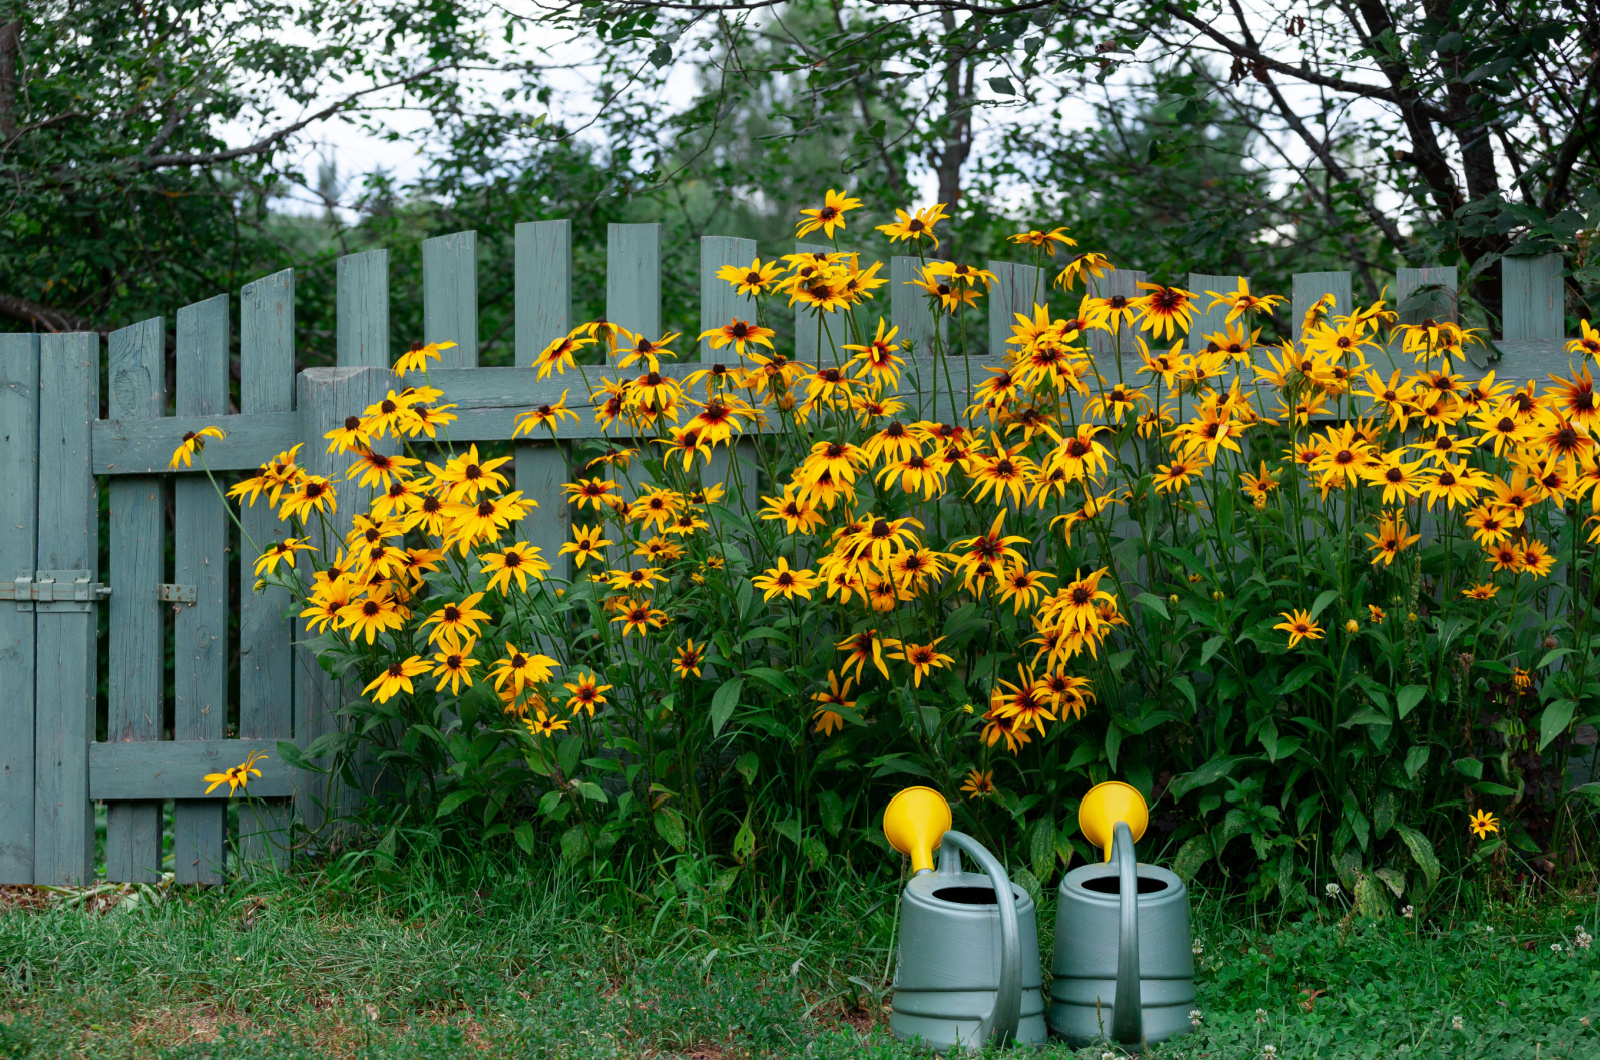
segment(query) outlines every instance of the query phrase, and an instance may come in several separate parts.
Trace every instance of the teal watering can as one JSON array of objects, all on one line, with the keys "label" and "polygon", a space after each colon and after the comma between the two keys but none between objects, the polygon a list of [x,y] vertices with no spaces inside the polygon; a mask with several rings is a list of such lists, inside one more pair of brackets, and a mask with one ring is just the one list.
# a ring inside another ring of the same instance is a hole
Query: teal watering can
[{"label": "teal watering can", "polygon": [[[1046,1037],[1035,907],[1029,894],[1012,884],[1000,862],[976,840],[952,829],[948,802],[936,790],[915,786],[899,792],[884,813],[884,832],[893,847],[912,858],[913,874],[902,895],[890,1030],[901,1040],[917,1037],[938,1051],[977,1048],[986,1042],[1041,1044]],[[965,852],[983,870],[982,874],[963,872],[959,852]],[[934,871],[933,850],[940,850],[939,866]]]},{"label": "teal watering can", "polygon": [[1048,1022],[1050,1029],[1078,1047],[1109,1039],[1127,1046],[1160,1042],[1189,1031],[1194,998],[1192,943],[1186,887],[1180,878],[1166,869],[1136,863],[1134,845],[1148,825],[1148,808],[1136,788],[1114,780],[1093,787],[1080,805],[1079,824],[1085,838],[1105,851],[1106,861],[1071,870],[1060,883]]}]

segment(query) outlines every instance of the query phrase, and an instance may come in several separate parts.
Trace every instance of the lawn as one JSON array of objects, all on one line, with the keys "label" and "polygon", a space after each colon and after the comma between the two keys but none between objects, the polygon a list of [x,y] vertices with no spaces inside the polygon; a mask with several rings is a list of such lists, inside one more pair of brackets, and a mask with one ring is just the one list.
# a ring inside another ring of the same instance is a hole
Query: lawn
[{"label": "lawn", "polygon": [[[735,900],[723,904],[691,889],[663,887],[649,896],[615,885],[585,888],[566,875],[506,880],[379,888],[316,877],[281,877],[222,889],[67,903],[60,894],[16,889],[0,892],[0,1057],[456,1058],[474,1055],[565,1058],[802,1056],[888,1060],[928,1054],[891,1038],[885,1027],[893,889],[835,886],[808,918],[748,917]],[[1286,921],[1242,921],[1214,901],[1197,903],[1200,1027],[1154,1052],[1166,1058],[1555,1058],[1600,1056],[1600,948],[1574,947],[1580,925],[1594,928],[1598,908],[1593,897],[1481,906],[1473,918],[1366,921],[1349,918],[1339,899]],[[1040,1057],[1100,1057],[1105,1050],[1050,1047]],[[1040,930],[1048,955],[1049,915]]]}]

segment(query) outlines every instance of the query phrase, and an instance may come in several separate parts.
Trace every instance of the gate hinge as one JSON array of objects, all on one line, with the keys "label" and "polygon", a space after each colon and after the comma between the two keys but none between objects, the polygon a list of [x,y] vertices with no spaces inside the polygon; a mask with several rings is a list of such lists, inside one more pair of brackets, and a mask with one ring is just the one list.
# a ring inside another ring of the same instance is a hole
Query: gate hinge
[{"label": "gate hinge", "polygon": [[89,612],[92,604],[106,600],[111,595],[111,587],[90,580],[90,571],[81,569],[49,571],[19,571],[11,582],[0,582],[0,600],[13,600],[21,612]]},{"label": "gate hinge", "polygon": [[198,601],[198,585],[163,583],[158,586],[158,600],[178,604],[195,605]]}]

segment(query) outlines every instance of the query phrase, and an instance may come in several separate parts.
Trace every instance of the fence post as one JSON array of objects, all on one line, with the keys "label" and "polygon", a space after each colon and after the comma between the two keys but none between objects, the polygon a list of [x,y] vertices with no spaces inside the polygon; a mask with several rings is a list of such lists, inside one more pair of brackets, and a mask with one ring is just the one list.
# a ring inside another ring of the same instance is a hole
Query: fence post
[{"label": "fence post", "polygon": [[[1187,345],[1190,350],[1204,349],[1208,344],[1208,335],[1226,331],[1225,319],[1230,309],[1224,305],[1208,309],[1212,297],[1206,291],[1225,293],[1234,290],[1241,279],[1249,279],[1236,275],[1215,275],[1190,273],[1188,279],[1188,289],[1195,297],[1198,310],[1187,336]],[[1236,322],[1239,327],[1243,326],[1242,322]]]},{"label": "fence post", "polygon": [[[34,884],[35,613],[10,604],[0,604],[0,809],[0,884]],[[0,577],[32,576],[37,542],[38,455],[39,435],[38,415],[39,336],[28,334],[0,334]]]},{"label": "fence post", "polygon": [[[228,706],[228,598],[229,522],[224,503],[207,475],[186,472],[175,477],[174,582],[196,587],[196,603],[176,606],[174,617],[174,739],[179,740],[218,740],[226,737]],[[230,328],[229,295],[220,295],[178,310],[176,333],[176,411],[179,416],[217,417],[228,413]],[[175,882],[218,885],[225,879],[226,800],[175,800],[173,850]]]},{"label": "fence post", "polygon": [[[1123,324],[1116,335],[1096,329],[1089,334],[1089,347],[1097,368],[1104,377],[1117,378],[1116,369],[1109,363],[1115,358],[1119,340],[1122,360],[1137,362],[1138,350],[1134,328]],[[1143,270],[1113,269],[1098,277],[1089,276],[1085,280],[1086,295],[1098,298],[1120,297],[1131,299],[1146,293],[1138,288],[1138,283],[1146,281],[1148,274]]]},{"label": "fence post", "polygon": [[[324,434],[352,416],[361,416],[367,407],[383,400],[394,379],[390,369],[375,367],[310,368],[298,374],[298,403],[305,447],[301,452],[301,464],[309,473],[328,477],[334,486],[339,509],[327,519],[329,530],[311,529],[312,543],[323,557],[333,557],[343,546],[343,539],[360,507],[352,484],[344,476],[354,458],[351,454],[329,454]],[[319,736],[335,730],[346,698],[360,694],[359,682],[352,688],[323,671],[312,648],[303,644],[297,648],[295,669],[296,743],[304,750]],[[331,816],[345,816],[359,805],[363,791],[345,787],[336,775],[321,783],[311,774],[301,774],[296,796],[296,816],[311,832],[320,831]],[[295,624],[301,638],[308,642],[317,635],[303,623]],[[309,559],[301,571],[308,582],[311,575]],[[375,448],[393,452],[393,442],[386,442]]]},{"label": "fence post", "polygon": [[1334,310],[1328,315],[1348,315],[1354,308],[1351,274],[1347,271],[1301,273],[1293,275],[1291,311],[1291,333],[1296,341],[1303,341],[1304,318],[1314,304],[1325,295],[1330,294],[1334,296]]},{"label": "fence post", "polygon": [[[814,318],[803,304],[798,303],[792,308],[795,333],[795,360],[813,367],[819,367],[819,328]],[[832,246],[806,243],[796,241],[795,254],[826,254],[834,252]],[[904,336],[900,336],[900,342],[904,342]]]},{"label": "fence post", "polygon": [[[514,236],[515,366],[529,370],[547,344],[571,331],[571,220],[517,223]],[[550,578],[569,579],[570,559],[557,553],[567,539],[571,512],[560,487],[569,479],[565,442],[519,440],[514,450],[515,487],[539,505],[520,524],[521,538],[539,549],[543,559],[551,565]],[[575,403],[581,416],[588,416],[589,394],[583,394]]]},{"label": "fence post", "polygon": [[[112,476],[109,486],[109,579],[111,587],[108,656],[108,741],[148,741],[161,739],[164,715],[164,625],[157,587],[164,579],[165,510],[163,480],[160,476]],[[164,319],[153,318],[112,333],[107,343],[108,415],[111,420],[160,418],[166,407]],[[162,804],[160,800],[107,802],[107,878],[112,881],[145,882],[160,879],[162,863]]]},{"label": "fence post", "polygon": [[[1007,351],[1007,340],[1011,337],[1016,313],[1032,320],[1034,304],[1046,304],[1048,300],[1041,292],[1042,270],[1038,267],[1012,262],[990,260],[986,268],[995,275],[996,281],[989,296],[988,315],[988,354],[993,357],[999,357]],[[967,394],[966,401],[971,403],[971,395]]]},{"label": "fence post", "polygon": [[387,368],[391,364],[389,287],[388,278],[389,251],[382,248],[338,258],[337,267],[337,364],[344,367],[375,366]]},{"label": "fence post", "polygon": [[[1459,314],[1456,300],[1457,286],[1457,271],[1455,265],[1429,268],[1399,268],[1396,272],[1396,306],[1402,323],[1419,324],[1425,319],[1457,321]],[[1429,292],[1413,310],[1401,308],[1420,287],[1437,284],[1442,289]]]},{"label": "fence post", "polygon": [[656,340],[662,336],[660,270],[662,225],[654,223],[642,224],[612,224],[608,226],[606,317],[609,322]]},{"label": "fence post", "polygon": [[[95,834],[88,782],[88,751],[94,736],[97,679],[95,603],[63,604],[36,605],[37,659],[36,771],[34,808],[35,880],[42,884],[86,884],[93,878]],[[91,462],[91,424],[99,414],[99,337],[92,333],[42,335],[40,342],[40,481],[50,486],[39,493],[37,570],[85,572],[91,583],[98,575],[98,495]]]},{"label": "fence post", "polygon": [[[275,586],[253,593],[253,546],[264,549],[284,528],[264,500],[241,508],[241,522],[248,539],[240,543],[240,737],[292,739],[294,670],[290,626],[282,613],[291,604],[287,590]],[[285,270],[243,286],[241,293],[241,359],[240,410],[242,414],[292,412],[294,408],[294,270]],[[288,864],[291,803],[286,799],[253,799],[249,808],[240,812],[239,851],[244,866],[267,860],[281,868]]]},{"label": "fence post", "polygon": [[[733,285],[716,275],[725,266],[747,267],[757,255],[758,247],[754,240],[722,236],[702,236],[701,241],[701,296],[700,329],[704,331],[725,326],[736,318],[754,322],[756,318],[755,301],[750,295],[739,295]],[[742,502],[745,518],[752,518],[759,503],[756,477],[758,464],[753,441],[746,438],[730,441],[729,445],[715,450],[704,473],[703,484],[727,483],[731,491],[731,463],[735,458],[739,461]],[[699,360],[708,364],[720,361],[739,364],[738,351],[726,345],[721,351],[711,349],[710,339],[699,340]],[[733,498],[726,499],[732,508]]]},{"label": "fence post", "polygon": [[478,349],[477,232],[470,230],[427,239],[422,244],[423,290],[423,339],[424,343],[455,342],[455,347],[441,351],[440,368],[478,367]]},{"label": "fence post", "polygon": [[1507,340],[1559,340],[1565,335],[1564,288],[1562,277],[1564,262],[1561,253],[1532,257],[1502,257],[1502,337]]}]

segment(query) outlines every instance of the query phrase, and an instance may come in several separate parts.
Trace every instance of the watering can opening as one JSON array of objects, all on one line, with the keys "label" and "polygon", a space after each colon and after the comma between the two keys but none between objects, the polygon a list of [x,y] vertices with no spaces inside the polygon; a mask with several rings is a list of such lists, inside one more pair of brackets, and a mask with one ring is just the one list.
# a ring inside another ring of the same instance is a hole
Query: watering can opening
[{"label": "watering can opening", "polygon": [[959,905],[981,907],[993,907],[997,905],[995,892],[993,888],[969,886],[950,886],[937,889],[932,893],[935,899]]},{"label": "watering can opening", "polygon": [[[1082,881],[1082,885],[1085,889],[1105,894],[1121,895],[1121,876],[1101,876]],[[1150,894],[1164,891],[1169,888],[1168,882],[1162,879],[1139,876],[1137,880],[1137,894]]]}]

